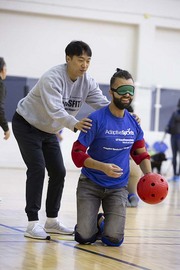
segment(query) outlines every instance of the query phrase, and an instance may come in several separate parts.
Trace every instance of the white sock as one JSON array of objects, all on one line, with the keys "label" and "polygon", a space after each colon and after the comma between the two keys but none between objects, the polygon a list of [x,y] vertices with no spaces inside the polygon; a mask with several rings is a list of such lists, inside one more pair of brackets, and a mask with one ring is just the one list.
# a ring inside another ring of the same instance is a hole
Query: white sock
[{"label": "white sock", "polygon": [[47,217],[47,218],[46,222],[50,224],[56,223],[58,221],[58,217],[52,218]]},{"label": "white sock", "polygon": [[28,221],[28,227],[32,227],[40,221],[36,220],[34,221]]}]

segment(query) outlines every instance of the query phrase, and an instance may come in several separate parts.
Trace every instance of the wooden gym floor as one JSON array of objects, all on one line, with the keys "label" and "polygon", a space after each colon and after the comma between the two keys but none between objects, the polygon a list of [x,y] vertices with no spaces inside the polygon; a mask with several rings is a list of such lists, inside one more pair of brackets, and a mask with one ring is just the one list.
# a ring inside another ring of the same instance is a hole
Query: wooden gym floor
[{"label": "wooden gym floor", "polygon": [[[140,201],[138,208],[127,208],[127,217],[125,235],[125,240],[122,246],[117,248],[102,246],[101,241],[91,245],[80,245],[75,242],[72,236],[65,236],[53,235],[51,241],[47,241],[28,239],[23,236],[27,223],[26,216],[24,212],[25,169],[6,169],[0,168],[0,175],[0,270],[33,270],[38,269],[57,270],[97,270],[101,269],[105,270],[109,269],[134,270],[180,270],[180,258],[179,254],[180,242],[180,182],[169,182],[169,193],[167,198],[161,204],[155,205],[148,205]],[[61,209],[59,217],[66,225],[73,227],[76,222],[76,213],[75,192],[79,174],[79,170],[67,172],[66,180]],[[42,209],[40,212],[40,220],[42,224],[45,222],[44,205],[44,201],[47,183],[46,177],[43,196]]]}]

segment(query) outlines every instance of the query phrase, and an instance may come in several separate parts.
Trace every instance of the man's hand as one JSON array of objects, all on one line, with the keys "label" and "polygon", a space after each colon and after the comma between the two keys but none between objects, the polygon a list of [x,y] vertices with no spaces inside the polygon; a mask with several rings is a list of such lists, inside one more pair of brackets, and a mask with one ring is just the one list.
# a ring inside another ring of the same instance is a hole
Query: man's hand
[{"label": "man's hand", "polygon": [[5,132],[4,133],[4,139],[7,140],[9,139],[10,135],[10,131],[9,130]]},{"label": "man's hand", "polygon": [[131,113],[135,119],[138,123],[140,126],[141,120],[138,115],[137,115],[133,113]]},{"label": "man's hand", "polygon": [[88,129],[89,130],[91,128],[92,124],[91,125],[92,120],[88,118],[84,118],[77,123],[76,124],[74,127],[75,129],[85,132],[86,134]]},{"label": "man's hand", "polygon": [[103,172],[110,177],[116,178],[120,178],[118,177],[122,176],[123,172],[123,170],[118,166],[114,164],[112,164],[104,163],[102,169]]}]

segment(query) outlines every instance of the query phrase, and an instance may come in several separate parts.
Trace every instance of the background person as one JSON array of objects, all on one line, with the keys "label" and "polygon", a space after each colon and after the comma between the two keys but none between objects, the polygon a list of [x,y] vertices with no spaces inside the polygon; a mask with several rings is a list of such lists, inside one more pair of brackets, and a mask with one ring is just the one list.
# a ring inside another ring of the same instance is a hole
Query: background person
[{"label": "background person", "polygon": [[173,112],[171,116],[165,131],[171,135],[171,142],[172,156],[173,174],[172,180],[177,181],[175,180],[180,180],[180,98],[177,104],[177,108],[176,111]]},{"label": "background person", "polygon": [[[150,157],[146,150],[143,131],[132,115],[126,109],[133,100],[134,92],[134,83],[131,74],[127,71],[118,69],[116,73],[112,76],[110,83],[110,94],[112,98],[111,104],[103,108],[92,113],[89,117],[92,121],[92,127],[87,133],[81,132],[77,141],[73,144],[72,153],[72,159],[77,167],[82,167],[81,174],[78,182],[77,191],[77,224],[75,227],[75,240],[81,244],[87,244],[95,242],[99,237],[99,232],[103,233],[101,239],[103,243],[109,246],[120,246],[124,239],[124,232],[126,216],[126,207],[128,195],[127,189],[129,174],[129,158],[130,154],[137,164],[139,164],[143,173],[146,174],[152,172],[151,168]],[[105,215],[98,214],[101,203]]]},{"label": "background person", "polygon": [[7,67],[5,61],[3,57],[0,57],[0,125],[4,132],[4,139],[7,140],[8,140],[10,136],[10,132],[7,120],[6,121],[4,105],[6,96],[6,89],[4,84],[3,81],[4,80],[6,79],[7,71]]},{"label": "background person", "polygon": [[[134,161],[130,155],[130,171],[128,183],[128,187],[127,188],[129,193],[128,195],[127,206],[130,207],[137,207],[139,202],[139,198],[137,194],[137,184],[139,180],[142,175],[141,169],[140,168]],[[131,105],[126,109],[130,112],[133,113],[134,111],[133,107]]]},{"label": "background person", "polygon": [[128,182],[128,186],[127,188],[129,193],[128,196],[127,206],[130,207],[137,207],[139,202],[139,198],[137,194],[137,186],[138,182],[140,179],[142,175],[142,172],[140,168],[130,156],[130,172]]},{"label": "background person", "polygon": [[[6,78],[7,73],[7,69],[5,61],[3,57],[0,57],[0,125],[4,132],[4,139],[7,140],[8,140],[10,136],[10,132],[7,120],[6,121],[4,105],[6,96],[6,90],[5,86],[3,82]],[[0,201],[2,201],[2,199],[0,196]]]}]

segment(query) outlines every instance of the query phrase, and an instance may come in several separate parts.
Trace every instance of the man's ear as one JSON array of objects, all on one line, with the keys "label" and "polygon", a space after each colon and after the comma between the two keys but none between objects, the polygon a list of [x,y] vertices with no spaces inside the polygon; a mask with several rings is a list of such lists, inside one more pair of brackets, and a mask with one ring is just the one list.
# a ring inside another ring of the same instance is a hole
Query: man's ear
[{"label": "man's ear", "polygon": [[68,56],[66,56],[66,62],[68,63],[70,61],[70,57]]}]

